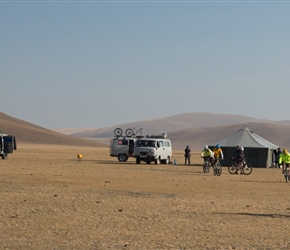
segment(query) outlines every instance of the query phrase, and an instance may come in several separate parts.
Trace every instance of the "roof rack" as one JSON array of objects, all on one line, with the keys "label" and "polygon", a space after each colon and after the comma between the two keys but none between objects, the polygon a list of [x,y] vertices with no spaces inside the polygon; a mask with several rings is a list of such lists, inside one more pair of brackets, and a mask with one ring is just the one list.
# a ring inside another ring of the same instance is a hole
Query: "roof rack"
[{"label": "roof rack", "polygon": [[162,135],[146,135],[146,138],[151,138],[162,139],[166,139],[166,136]]}]

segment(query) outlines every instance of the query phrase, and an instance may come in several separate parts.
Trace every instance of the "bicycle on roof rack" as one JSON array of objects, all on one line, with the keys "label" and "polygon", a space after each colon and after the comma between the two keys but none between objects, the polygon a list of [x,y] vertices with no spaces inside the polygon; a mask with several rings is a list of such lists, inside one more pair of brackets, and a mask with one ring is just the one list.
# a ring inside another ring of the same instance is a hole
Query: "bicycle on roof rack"
[{"label": "bicycle on roof rack", "polygon": [[[140,136],[142,136],[142,131],[143,129],[141,128],[136,131],[135,128],[129,128],[125,130],[125,136],[130,137],[136,137],[139,132]],[[120,128],[116,128],[114,131],[115,136],[118,137],[122,137],[123,135],[123,130]]]}]

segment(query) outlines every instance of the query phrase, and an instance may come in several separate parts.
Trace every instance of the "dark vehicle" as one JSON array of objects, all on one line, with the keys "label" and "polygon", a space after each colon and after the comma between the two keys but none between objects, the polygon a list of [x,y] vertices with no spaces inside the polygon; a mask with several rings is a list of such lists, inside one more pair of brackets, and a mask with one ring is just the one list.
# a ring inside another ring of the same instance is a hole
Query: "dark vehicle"
[{"label": "dark vehicle", "polygon": [[13,153],[13,151],[17,149],[16,143],[16,139],[15,136],[4,134],[1,133],[0,136],[0,155],[2,158],[3,159],[7,159],[8,155],[8,154]]}]

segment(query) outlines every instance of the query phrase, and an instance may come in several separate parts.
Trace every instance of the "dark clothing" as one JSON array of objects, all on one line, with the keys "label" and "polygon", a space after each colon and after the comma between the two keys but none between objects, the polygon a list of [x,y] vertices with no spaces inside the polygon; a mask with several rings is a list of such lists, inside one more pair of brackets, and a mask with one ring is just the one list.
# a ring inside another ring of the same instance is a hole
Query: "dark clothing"
[{"label": "dark clothing", "polygon": [[233,158],[234,158],[234,159],[237,163],[238,164],[243,161],[244,157],[244,152],[239,148],[237,148],[235,152],[235,154]]},{"label": "dark clothing", "polygon": [[278,148],[275,152],[275,159],[276,167],[279,167],[279,160],[280,156],[282,153],[283,152],[279,149]]},{"label": "dark clothing", "polygon": [[187,146],[184,151],[185,151],[184,158],[185,156],[185,166],[188,161],[188,165],[190,165],[190,163],[191,151],[189,147]]},{"label": "dark clothing", "polygon": [[207,160],[210,166],[211,164],[213,167],[212,161],[213,163],[214,158],[211,156],[205,156],[203,157],[204,161],[203,163],[204,165]]}]

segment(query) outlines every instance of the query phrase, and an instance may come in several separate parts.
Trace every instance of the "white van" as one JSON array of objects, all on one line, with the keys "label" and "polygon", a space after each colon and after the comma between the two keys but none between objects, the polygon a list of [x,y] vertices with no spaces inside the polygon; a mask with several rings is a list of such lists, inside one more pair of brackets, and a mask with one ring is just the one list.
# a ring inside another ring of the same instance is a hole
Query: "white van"
[{"label": "white van", "polygon": [[133,156],[134,146],[134,144],[136,140],[136,138],[120,137],[115,138],[111,139],[110,144],[110,150],[109,152],[111,157],[118,157],[119,162],[125,162],[129,159],[128,158]]},{"label": "white van", "polygon": [[172,156],[172,148],[171,141],[168,139],[163,135],[159,136],[148,136],[144,138],[139,138],[135,141],[134,152],[134,158],[136,158],[136,164],[140,164],[142,160],[148,164],[150,164],[153,160],[155,164],[169,164]]}]

